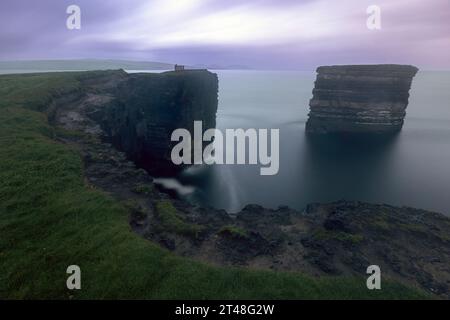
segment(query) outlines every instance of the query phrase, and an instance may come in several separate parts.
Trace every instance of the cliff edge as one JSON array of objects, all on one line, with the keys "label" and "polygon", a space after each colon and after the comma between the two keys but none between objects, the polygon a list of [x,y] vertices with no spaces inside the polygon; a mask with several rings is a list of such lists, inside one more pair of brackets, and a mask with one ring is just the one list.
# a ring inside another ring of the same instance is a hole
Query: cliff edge
[{"label": "cliff edge", "polygon": [[171,134],[175,129],[182,128],[189,130],[193,136],[194,128],[194,121],[203,121],[203,131],[216,126],[216,116],[218,104],[218,82],[217,75],[205,70],[187,70],[177,72],[129,74],[126,81],[121,82],[116,88],[115,97],[102,111],[100,122],[102,127],[110,138],[113,145],[126,153],[128,157],[141,167],[151,172],[160,175],[171,175],[182,168],[182,166],[175,166],[171,160],[171,151],[176,142],[171,142]]}]

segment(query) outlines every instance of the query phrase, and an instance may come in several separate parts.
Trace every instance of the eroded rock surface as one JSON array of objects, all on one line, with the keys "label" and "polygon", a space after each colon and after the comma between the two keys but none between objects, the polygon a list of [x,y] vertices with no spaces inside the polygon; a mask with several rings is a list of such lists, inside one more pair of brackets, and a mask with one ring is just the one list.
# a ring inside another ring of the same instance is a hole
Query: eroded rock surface
[{"label": "eroded rock surface", "polygon": [[306,133],[329,133],[352,132],[375,133],[392,133],[401,130],[406,112],[412,80],[418,70],[415,66],[404,65],[345,65],[341,66],[323,66],[318,68],[313,97],[310,102],[310,110],[309,119],[306,126]]}]

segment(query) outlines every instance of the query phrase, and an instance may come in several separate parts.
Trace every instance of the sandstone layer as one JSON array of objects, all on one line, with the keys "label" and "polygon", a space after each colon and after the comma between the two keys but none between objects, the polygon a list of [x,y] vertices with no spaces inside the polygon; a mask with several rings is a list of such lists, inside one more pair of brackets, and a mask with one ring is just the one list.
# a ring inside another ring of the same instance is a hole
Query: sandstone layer
[{"label": "sandstone layer", "polygon": [[372,133],[392,133],[400,131],[403,125],[409,98],[409,92],[413,78],[418,71],[417,67],[406,65],[345,65],[341,66],[323,66],[318,68],[313,97],[310,102],[310,112],[306,127],[306,133],[339,133],[343,132]]}]

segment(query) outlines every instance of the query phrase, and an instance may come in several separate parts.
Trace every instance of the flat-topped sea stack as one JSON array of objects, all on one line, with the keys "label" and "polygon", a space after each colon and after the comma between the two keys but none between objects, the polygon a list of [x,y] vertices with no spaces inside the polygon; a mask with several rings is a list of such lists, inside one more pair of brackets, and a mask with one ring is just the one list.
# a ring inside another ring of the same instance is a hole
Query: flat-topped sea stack
[{"label": "flat-topped sea stack", "polygon": [[341,66],[322,66],[317,69],[317,76],[313,93],[313,97],[310,102],[310,112],[306,127],[306,133],[394,133],[401,130],[406,112],[412,80],[418,71],[416,67],[408,65],[343,65]]}]

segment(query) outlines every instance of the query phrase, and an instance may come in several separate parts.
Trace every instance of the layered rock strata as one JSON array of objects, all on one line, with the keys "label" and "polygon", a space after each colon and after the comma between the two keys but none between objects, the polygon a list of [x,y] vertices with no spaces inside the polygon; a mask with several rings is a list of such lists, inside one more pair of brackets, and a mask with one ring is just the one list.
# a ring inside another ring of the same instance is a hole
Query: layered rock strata
[{"label": "layered rock strata", "polygon": [[323,66],[318,68],[313,97],[310,102],[310,112],[306,127],[306,133],[329,133],[352,132],[383,133],[391,133],[400,131],[403,125],[412,80],[418,71],[417,67],[406,65],[345,65],[341,66]]}]

